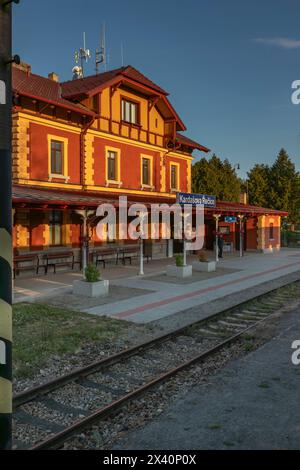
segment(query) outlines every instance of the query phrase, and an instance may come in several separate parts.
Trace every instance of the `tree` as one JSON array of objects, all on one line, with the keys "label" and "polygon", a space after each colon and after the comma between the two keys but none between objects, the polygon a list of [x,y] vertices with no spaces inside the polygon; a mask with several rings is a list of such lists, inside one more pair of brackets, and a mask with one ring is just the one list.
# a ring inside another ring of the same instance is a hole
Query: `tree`
[{"label": "tree", "polygon": [[296,171],[295,166],[285,150],[281,149],[273,165],[272,166],[264,165],[255,165],[248,173],[248,178],[247,182],[248,186],[249,200],[251,204],[274,209],[281,210],[289,212],[289,220],[293,223],[299,223],[300,219],[300,174]]},{"label": "tree", "polygon": [[216,196],[218,200],[237,201],[239,200],[240,190],[240,181],[237,176],[235,171],[228,160],[223,161],[214,154],[209,160],[203,158],[194,165],[192,169],[192,186],[193,192],[198,193],[211,194]]},{"label": "tree", "polygon": [[277,158],[270,170],[270,203],[273,208],[281,210],[290,210],[291,208],[293,193],[293,188],[296,181],[296,177],[297,175],[294,164],[289,157],[287,153],[284,149],[281,149]]},{"label": "tree", "polygon": [[219,200],[232,201],[239,201],[241,190],[241,185],[240,180],[237,176],[235,170],[226,158],[223,163],[222,171],[220,181],[221,179],[221,191],[219,195]]},{"label": "tree", "polygon": [[261,164],[256,164],[247,174],[248,178],[247,182],[249,199],[250,204],[259,206],[264,207],[269,207],[270,201],[270,193],[269,195],[270,187],[270,169],[267,165]]}]

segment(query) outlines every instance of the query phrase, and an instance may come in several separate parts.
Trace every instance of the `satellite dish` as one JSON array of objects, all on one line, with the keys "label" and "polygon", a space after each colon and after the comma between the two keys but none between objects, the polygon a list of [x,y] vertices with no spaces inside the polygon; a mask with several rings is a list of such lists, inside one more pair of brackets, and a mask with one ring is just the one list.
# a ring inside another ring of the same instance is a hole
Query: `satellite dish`
[{"label": "satellite dish", "polygon": [[75,66],[75,68],[74,66],[72,70],[73,76],[73,80],[81,78],[83,78],[82,68],[79,66]]}]

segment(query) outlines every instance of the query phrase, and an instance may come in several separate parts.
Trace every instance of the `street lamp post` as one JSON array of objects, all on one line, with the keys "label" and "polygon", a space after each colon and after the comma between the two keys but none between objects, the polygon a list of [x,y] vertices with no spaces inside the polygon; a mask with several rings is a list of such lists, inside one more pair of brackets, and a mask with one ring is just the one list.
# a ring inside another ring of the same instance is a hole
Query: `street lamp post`
[{"label": "street lamp post", "polygon": [[142,211],[140,214],[141,219],[140,220],[140,259],[139,276],[144,276],[144,239],[143,241],[144,233],[144,226],[145,220],[144,222],[145,215]]},{"label": "street lamp post", "polygon": [[12,22],[11,1],[5,0],[0,0],[0,160],[1,164],[0,179],[0,295],[0,450],[11,449],[12,427],[12,305],[12,155],[12,86],[11,67],[16,58],[12,58]]}]

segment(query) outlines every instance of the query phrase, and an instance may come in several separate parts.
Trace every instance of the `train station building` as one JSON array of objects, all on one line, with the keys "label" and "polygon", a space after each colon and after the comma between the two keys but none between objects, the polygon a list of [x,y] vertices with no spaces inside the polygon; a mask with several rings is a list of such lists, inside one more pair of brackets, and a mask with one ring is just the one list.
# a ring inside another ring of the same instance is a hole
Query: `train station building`
[{"label": "train station building", "polygon": [[[16,254],[41,253],[60,250],[72,249],[80,259],[82,249],[88,242],[90,251],[105,245],[96,237],[96,209],[102,203],[110,203],[117,206],[120,195],[127,196],[129,205],[138,202],[146,204],[174,204],[179,193],[191,193],[191,171],[194,151],[209,152],[209,148],[185,136],[186,127],[170,102],[168,93],[134,68],[129,66],[96,75],[61,83],[54,72],[47,78],[32,73],[30,65],[22,64],[13,68],[14,107],[13,112],[13,184],[14,246]],[[284,212],[249,205],[244,198],[238,203],[217,201],[215,207],[205,208],[205,247],[213,250],[215,226],[224,234],[225,250],[231,251],[240,250],[241,239],[244,250],[257,250],[268,252],[280,249],[280,236],[281,218],[288,215]],[[168,240],[150,240],[147,248],[153,257],[166,257],[171,254]],[[117,239],[113,242],[115,246],[133,242]],[[177,250],[175,242],[172,253]]]}]

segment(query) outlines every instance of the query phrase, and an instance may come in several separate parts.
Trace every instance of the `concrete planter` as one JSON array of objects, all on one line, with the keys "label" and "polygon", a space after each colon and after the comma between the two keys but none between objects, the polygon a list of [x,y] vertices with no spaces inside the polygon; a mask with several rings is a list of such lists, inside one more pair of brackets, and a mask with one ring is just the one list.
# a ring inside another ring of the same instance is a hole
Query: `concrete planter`
[{"label": "concrete planter", "polygon": [[171,277],[184,278],[192,276],[192,267],[191,265],[185,266],[179,266],[181,267],[174,265],[169,265],[168,267],[167,265],[167,270],[166,272],[167,276]]},{"label": "concrete planter", "polygon": [[193,271],[200,272],[212,272],[216,271],[216,262],[214,261],[194,261],[192,265]]},{"label": "concrete planter", "polygon": [[262,249],[263,254],[272,254],[273,252],[273,247],[268,247],[270,248],[266,248]]},{"label": "concrete planter", "polygon": [[109,280],[104,280],[92,283],[85,280],[77,280],[73,282],[73,294],[76,295],[88,297],[92,298],[96,298],[107,295],[109,291]]}]

